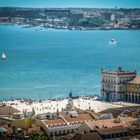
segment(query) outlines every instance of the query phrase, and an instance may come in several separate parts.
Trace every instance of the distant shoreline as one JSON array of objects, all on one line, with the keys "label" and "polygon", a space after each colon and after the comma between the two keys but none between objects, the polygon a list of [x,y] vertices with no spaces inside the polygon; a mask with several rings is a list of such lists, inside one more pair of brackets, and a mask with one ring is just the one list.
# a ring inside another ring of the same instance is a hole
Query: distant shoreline
[{"label": "distant shoreline", "polygon": [[[0,24],[4,23],[9,24],[29,25],[30,26],[38,26],[46,28],[62,29],[75,30],[136,30],[140,29],[140,8],[117,8],[116,6],[113,8],[62,8],[36,8],[16,7],[0,7]],[[25,27],[28,28],[30,27]]]}]

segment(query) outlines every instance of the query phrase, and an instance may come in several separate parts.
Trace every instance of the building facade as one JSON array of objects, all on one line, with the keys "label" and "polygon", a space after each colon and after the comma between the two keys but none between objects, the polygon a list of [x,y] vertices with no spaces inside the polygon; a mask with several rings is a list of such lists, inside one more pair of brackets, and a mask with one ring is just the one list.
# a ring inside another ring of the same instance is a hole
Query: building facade
[{"label": "building facade", "polygon": [[136,77],[131,81],[127,82],[125,88],[126,92],[125,93],[125,97],[126,101],[139,103],[140,101],[140,77]]},{"label": "building facade", "polygon": [[[126,71],[121,69],[123,68],[119,67],[118,70],[112,71],[106,71],[102,70],[101,73],[101,78],[102,76],[101,83],[101,96],[103,100],[108,101],[126,101],[126,89],[127,83],[128,83],[134,79],[135,77],[136,79],[136,71]],[[129,94],[128,92],[127,96]]]},{"label": "building facade", "polygon": [[36,122],[36,126],[41,127],[42,127],[45,132],[50,136],[54,136],[65,135],[69,134],[74,133],[76,132],[79,126],[85,122],[91,121],[93,120],[92,116],[88,113],[81,113],[73,116],[73,112],[72,114],[67,113],[69,114],[62,112],[64,113],[60,113],[60,114],[57,118],[53,119],[42,119],[44,120],[37,119]]}]

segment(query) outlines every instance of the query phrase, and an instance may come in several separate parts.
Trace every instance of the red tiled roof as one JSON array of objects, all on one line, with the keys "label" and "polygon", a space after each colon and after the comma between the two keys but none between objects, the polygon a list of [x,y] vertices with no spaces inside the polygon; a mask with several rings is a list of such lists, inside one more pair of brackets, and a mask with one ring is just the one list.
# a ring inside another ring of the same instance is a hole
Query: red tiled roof
[{"label": "red tiled roof", "polygon": [[29,134],[34,132],[39,133],[43,133],[43,131],[39,128],[41,127],[34,127],[32,128],[28,128],[28,131],[27,131]]},{"label": "red tiled roof", "polygon": [[7,115],[15,113],[16,113],[20,112],[16,109],[10,106],[3,106],[1,107],[0,108],[0,115]]},{"label": "red tiled roof", "polygon": [[140,77],[135,77],[134,79],[128,82],[128,83],[135,84],[140,84]]},{"label": "red tiled roof", "polygon": [[100,133],[98,134],[104,135],[114,133],[127,132],[127,130],[128,132],[127,127],[116,127],[112,128],[108,128],[100,129],[96,130]]},{"label": "red tiled roof", "polygon": [[78,114],[78,116],[76,117],[72,117],[68,115],[62,114],[62,115],[67,122],[71,122],[82,121],[86,121],[93,120],[93,119],[90,114],[86,113],[84,114]]},{"label": "red tiled roof", "polygon": [[70,140],[102,140],[101,136],[96,132],[91,132],[91,133],[77,134]]},{"label": "red tiled roof", "polygon": [[95,120],[85,123],[92,129],[99,128],[101,129],[102,128],[106,128],[121,127],[128,127],[129,124],[128,123],[132,121],[135,121],[136,119],[137,118],[127,117],[121,117],[120,120],[120,123],[118,119],[118,122],[116,122],[117,120],[116,119],[112,119],[100,120],[95,121]]},{"label": "red tiled roof", "polygon": [[52,124],[61,124],[66,123],[61,119],[55,119],[51,120],[46,120],[43,122],[47,125]]}]

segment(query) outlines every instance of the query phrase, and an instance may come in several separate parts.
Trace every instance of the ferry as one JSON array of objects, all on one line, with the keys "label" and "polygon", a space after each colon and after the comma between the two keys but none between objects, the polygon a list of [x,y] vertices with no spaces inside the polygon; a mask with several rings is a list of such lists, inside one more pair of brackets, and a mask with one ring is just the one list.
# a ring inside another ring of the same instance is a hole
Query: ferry
[{"label": "ferry", "polygon": [[111,39],[110,42],[111,45],[114,45],[118,42],[114,39]]}]

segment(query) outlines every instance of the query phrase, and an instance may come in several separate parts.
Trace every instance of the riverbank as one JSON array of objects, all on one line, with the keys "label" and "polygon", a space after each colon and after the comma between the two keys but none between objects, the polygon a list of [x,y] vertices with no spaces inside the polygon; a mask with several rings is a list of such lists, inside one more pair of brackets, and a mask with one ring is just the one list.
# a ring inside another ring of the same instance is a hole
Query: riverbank
[{"label": "riverbank", "polygon": [[37,31],[46,30],[61,30],[76,31],[94,31],[98,30],[105,31],[110,31],[117,30],[115,31],[119,30],[117,31],[121,30],[119,31],[124,30],[133,30],[131,31],[135,30],[133,31],[138,30],[140,30],[140,28],[117,28],[109,27],[111,28],[101,27],[90,28],[78,27],[64,27],[46,26],[39,25],[25,24],[10,23],[0,23],[0,25],[4,26],[2,25],[9,26],[7,25],[12,26],[21,26],[21,28],[29,29],[32,28],[37,28],[36,32]]}]

